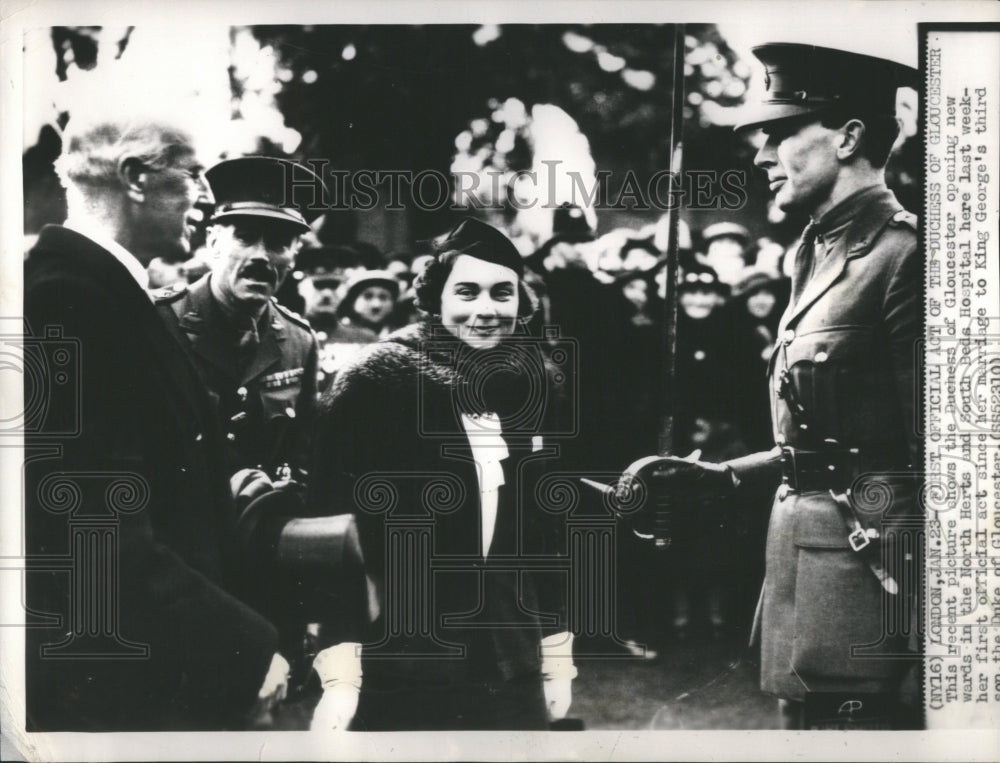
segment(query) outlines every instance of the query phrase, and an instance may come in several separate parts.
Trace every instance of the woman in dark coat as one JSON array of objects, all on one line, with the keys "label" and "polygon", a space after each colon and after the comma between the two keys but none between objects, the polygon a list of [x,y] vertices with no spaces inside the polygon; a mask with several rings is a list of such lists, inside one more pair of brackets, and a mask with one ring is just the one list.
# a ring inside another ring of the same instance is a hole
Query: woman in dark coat
[{"label": "woman in dark coat", "polygon": [[314,666],[325,689],[313,719],[313,728],[346,728],[357,706],[352,728],[360,730],[469,729],[542,729],[569,709],[573,644],[565,624],[565,572],[539,569],[565,554],[561,517],[538,507],[534,487],[555,453],[546,434],[559,430],[560,404],[552,374],[538,345],[521,331],[535,304],[523,283],[521,257],[509,240],[493,227],[468,218],[447,235],[416,282],[417,302],[427,318],[369,347],[340,373],[324,399],[315,444],[310,500],[314,511],[330,513],[353,506],[364,555],[374,620],[366,627],[337,635],[338,643],[318,653]]}]

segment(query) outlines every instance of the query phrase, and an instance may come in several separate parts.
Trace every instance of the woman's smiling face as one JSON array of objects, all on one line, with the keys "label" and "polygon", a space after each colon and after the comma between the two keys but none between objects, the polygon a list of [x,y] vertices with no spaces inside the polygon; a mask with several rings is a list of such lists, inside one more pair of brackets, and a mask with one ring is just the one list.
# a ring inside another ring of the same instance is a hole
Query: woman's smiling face
[{"label": "woman's smiling face", "polygon": [[517,273],[510,268],[463,254],[457,257],[442,290],[441,299],[441,321],[448,331],[470,346],[479,349],[493,348],[505,337],[513,333],[518,313],[519,303]]}]

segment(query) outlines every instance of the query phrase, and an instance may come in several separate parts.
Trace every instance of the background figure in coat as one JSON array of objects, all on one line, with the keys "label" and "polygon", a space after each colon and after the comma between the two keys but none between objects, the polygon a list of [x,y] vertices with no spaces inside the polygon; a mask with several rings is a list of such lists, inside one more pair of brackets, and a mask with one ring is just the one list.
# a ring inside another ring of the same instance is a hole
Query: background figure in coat
[{"label": "background figure in coat", "polygon": [[[689,453],[696,450],[707,460],[721,460],[746,453],[738,428],[734,426],[733,381],[731,361],[732,345],[726,309],[730,290],[711,267],[696,262],[684,269],[678,288],[677,339],[675,361],[675,447],[678,452]],[[673,592],[671,628],[675,639],[684,640],[694,631],[709,632],[713,638],[720,638],[731,621],[732,591],[738,584],[736,572],[738,559],[736,501],[718,500],[695,511],[676,516],[671,524],[672,544],[665,554]]]},{"label": "background figure in coat", "polygon": [[[791,300],[780,322],[769,368],[775,449],[719,464],[670,459],[662,488],[679,505],[763,486],[777,487],[767,538],[765,581],[760,605],[762,689],[778,696],[785,726],[803,726],[810,694],[824,712],[823,699],[840,703],[846,694],[877,693],[892,710],[891,723],[904,727],[919,724],[916,667],[919,564],[917,534],[923,528],[912,475],[922,462],[916,424],[915,354],[921,334],[921,268],[914,216],[903,209],[885,185],[884,168],[899,129],[894,115],[896,87],[917,82],[917,71],[890,61],[809,45],[774,43],[753,49],[768,71],[766,102],[740,129],[761,128],[767,136],[754,161],[766,173],[779,208],[807,212],[811,216],[795,258]],[[880,507],[864,500],[871,487],[892,498]]]},{"label": "background figure in coat", "polygon": [[522,280],[522,259],[512,243],[495,228],[468,218],[439,242],[435,255],[416,281],[417,302],[427,318],[366,349],[358,359],[341,370],[321,406],[310,489],[312,512],[353,505],[371,589],[379,614],[367,632],[347,634],[345,640],[318,653],[314,666],[326,688],[313,717],[313,728],[345,728],[361,695],[353,728],[363,730],[438,729],[542,729],[567,712],[573,676],[572,638],[565,625],[566,579],[556,571],[540,571],[537,562],[565,554],[561,518],[537,507],[534,485],[556,453],[546,433],[558,430],[559,401],[544,354],[522,330],[535,305]]},{"label": "background figure in coat", "polygon": [[[165,247],[186,249],[192,229],[187,218],[197,198],[208,194],[190,137],[171,120],[91,121],[73,115],[57,167],[67,191],[69,216],[65,226],[46,226],[25,263],[25,319],[43,349],[57,331],[61,348],[77,348],[69,384],[52,384],[44,423],[26,438],[27,454],[43,444],[52,456],[30,459],[25,470],[26,549],[28,556],[73,562],[27,573],[27,727],[33,731],[175,730],[240,728],[256,699],[276,699],[282,694],[288,666],[276,653],[276,628],[238,598],[243,578],[236,547],[235,510],[223,461],[222,438],[207,395],[192,364],[158,316],[146,287],[144,265]],[[43,394],[26,375],[26,400]]]}]

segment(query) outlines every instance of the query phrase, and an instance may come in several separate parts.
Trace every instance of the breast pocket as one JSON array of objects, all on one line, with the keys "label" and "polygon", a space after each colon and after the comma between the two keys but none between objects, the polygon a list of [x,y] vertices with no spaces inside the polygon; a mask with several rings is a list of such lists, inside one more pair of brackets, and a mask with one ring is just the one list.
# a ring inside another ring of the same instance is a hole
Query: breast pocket
[{"label": "breast pocket", "polygon": [[881,365],[875,355],[875,338],[872,326],[838,326],[799,335],[787,348],[788,371],[799,399],[817,429],[816,434],[823,438],[832,438],[850,445],[878,412],[874,410],[876,398],[872,393],[873,379],[880,374]]}]

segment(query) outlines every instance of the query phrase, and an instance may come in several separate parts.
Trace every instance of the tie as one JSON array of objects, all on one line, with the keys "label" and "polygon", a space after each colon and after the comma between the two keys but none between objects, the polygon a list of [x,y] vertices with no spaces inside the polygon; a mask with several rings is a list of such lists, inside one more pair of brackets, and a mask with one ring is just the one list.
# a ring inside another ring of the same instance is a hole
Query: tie
[{"label": "tie", "polygon": [[802,236],[802,242],[796,254],[792,281],[791,302],[792,307],[796,304],[812,274],[815,260],[815,243],[818,230],[815,222],[810,222],[804,230]]},{"label": "tie", "polygon": [[251,321],[249,327],[239,332],[238,337],[238,345],[241,355],[246,356],[253,355],[259,343],[259,337],[255,320]]}]

